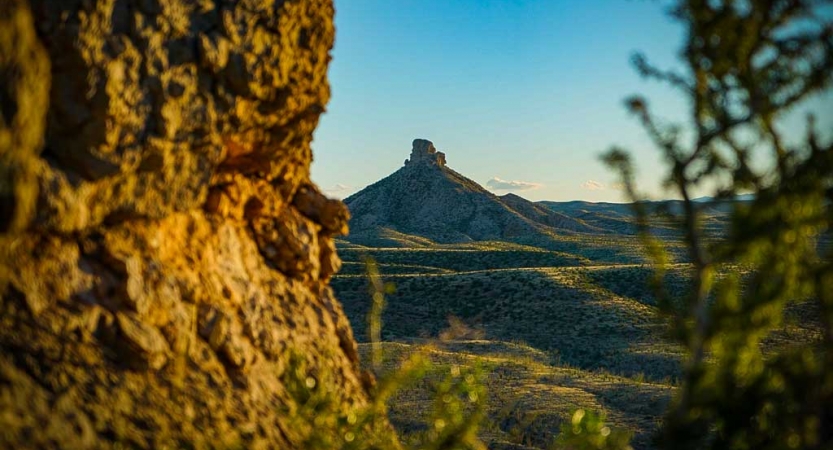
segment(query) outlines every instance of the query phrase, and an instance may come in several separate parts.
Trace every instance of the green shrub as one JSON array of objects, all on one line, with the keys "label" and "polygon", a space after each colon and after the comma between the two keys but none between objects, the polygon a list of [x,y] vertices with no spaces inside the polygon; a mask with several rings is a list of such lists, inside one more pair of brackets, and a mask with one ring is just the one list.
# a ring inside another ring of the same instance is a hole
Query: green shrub
[{"label": "green shrub", "polygon": [[[833,270],[828,231],[833,220],[833,148],[829,135],[825,143],[810,117],[803,137],[785,134],[782,119],[804,101],[830,86],[833,75],[833,21],[823,1],[736,1],[678,0],[672,14],[687,27],[687,40],[683,51],[686,73],[665,72],[650,65],[639,55],[634,62],[643,76],[663,80],[680,89],[692,104],[688,127],[663,125],[653,116],[646,100],[636,96],[627,101],[628,108],[642,123],[669,165],[666,182],[683,200],[682,226],[693,269],[689,291],[681,297],[661,281],[668,258],[660,241],[650,235],[643,204],[636,203],[643,240],[658,269],[654,281],[658,301],[668,318],[675,337],[688,351],[682,385],[664,421],[658,444],[668,449],[742,449],[833,448]],[[807,299],[815,305],[824,334],[820,341],[795,345],[764,357],[761,341],[783,323],[786,307]],[[732,199],[738,194],[752,193],[751,202],[735,202],[728,236],[721,240],[707,239],[693,195],[710,189],[717,198]],[[604,159],[619,172],[632,200],[639,200],[629,155],[614,148]],[[715,276],[730,267],[744,267],[752,273],[744,282],[736,272],[721,278]]]},{"label": "green shrub", "polygon": [[554,444],[554,449],[563,450],[620,450],[633,449],[630,445],[631,434],[625,431],[613,429],[605,424],[605,415],[587,411],[578,408],[573,414],[570,422],[562,425],[559,436]]}]

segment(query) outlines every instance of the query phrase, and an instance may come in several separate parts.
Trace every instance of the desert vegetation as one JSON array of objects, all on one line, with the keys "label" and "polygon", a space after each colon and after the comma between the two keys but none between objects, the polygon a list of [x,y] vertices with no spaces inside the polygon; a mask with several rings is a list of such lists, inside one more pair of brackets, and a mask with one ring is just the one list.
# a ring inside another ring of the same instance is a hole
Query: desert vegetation
[{"label": "desert vegetation", "polygon": [[[677,125],[657,116],[649,98],[633,95],[624,104],[662,156],[664,189],[678,200],[649,201],[640,189],[638,164],[626,149],[613,147],[602,156],[631,202],[626,205],[529,201],[517,195],[497,195],[448,166],[447,156],[426,139],[414,139],[410,156],[397,171],[341,201],[327,197],[311,179],[312,136],[331,96],[326,74],[336,36],[332,0],[240,1],[210,0],[84,1],[2,0],[0,12],[0,448],[64,448],[515,449],[833,449],[833,138],[811,113],[799,128],[786,126],[833,82],[833,23],[829,0],[675,0],[669,13],[685,30],[679,68],[657,68],[642,54],[632,58],[638,74],[674,87],[689,109]],[[537,183],[494,179],[505,185],[535,187]]]},{"label": "desert vegetation", "polygon": [[[548,251],[537,248],[487,244],[467,244],[464,249],[449,250],[446,246],[390,249],[352,248],[340,252],[347,266],[356,268],[333,278],[333,286],[354,329],[365,364],[369,362],[368,321],[370,308],[364,256],[380,257],[378,266],[384,279],[396,286],[386,297],[380,334],[387,370],[393,370],[399,360],[430,345],[429,358],[440,372],[454,365],[477,366],[484,370],[488,406],[481,437],[492,448],[550,448],[563,423],[569,423],[576,408],[607,413],[607,425],[633,434],[632,444],[639,448],[650,447],[661,418],[681,380],[685,352],[672,340],[651,284],[655,268],[646,264],[602,264],[589,261],[575,265],[542,265],[553,260]],[[401,390],[389,404],[393,424],[406,435],[422,428],[431,404],[433,386],[439,372]],[[766,355],[793,344],[818,342],[823,331],[810,304],[802,303],[789,308],[788,319],[761,343]],[[681,263],[666,267],[662,282],[668,289],[681,294],[690,286],[692,264]],[[412,260],[434,266],[404,265],[399,262]]]},{"label": "desert vegetation", "polygon": [[[633,57],[636,68],[643,76],[670,84],[691,102],[690,117],[682,124],[669,124],[654,114],[647,98],[635,96],[625,102],[667,162],[666,186],[683,200],[659,204],[644,201],[636,182],[635,165],[627,151],[614,147],[602,158],[618,175],[632,203],[630,214],[609,206],[543,204],[574,216],[573,226],[609,227],[610,233],[591,234],[585,229],[548,229],[554,221],[536,206],[517,204],[504,221],[536,230],[525,238],[503,231],[504,241],[576,257],[572,264],[543,265],[550,261],[525,248],[472,260],[450,256],[446,246],[475,237],[482,229],[454,219],[443,232],[391,216],[397,232],[377,241],[400,249],[374,249],[366,231],[349,251],[377,255],[399,287],[382,318],[393,329],[380,334],[393,354],[426,339],[439,338],[446,345],[435,352],[461,360],[491,359],[493,372],[510,378],[490,385],[500,404],[522,402],[530,417],[515,416],[516,429],[500,427],[502,415],[489,411],[492,435],[483,435],[491,444],[575,448],[626,448],[630,430],[634,446],[670,448],[826,448],[833,444],[830,422],[833,412],[833,330],[830,245],[832,156],[831,137],[808,116],[803,137],[788,139],[780,122],[806,100],[829,88],[833,64],[833,28],[822,2],[677,1],[671,13],[687,30],[683,52],[684,72],[654,67],[642,54]],[[361,331],[366,310],[361,301],[361,280],[347,273],[333,281],[354,327]],[[605,395],[591,389],[552,375],[559,370],[575,370],[590,378],[617,377]],[[393,421],[407,428],[413,409],[393,410]],[[620,427],[615,434],[584,408],[593,408]],[[523,356],[499,359],[511,345],[532,349]],[[420,262],[408,270],[396,271],[411,251]],[[648,385],[658,387],[658,395],[628,395]],[[514,362],[546,377],[530,378],[527,372],[507,368]],[[705,189],[713,194],[705,205],[692,194]],[[462,198],[477,212],[486,201]],[[546,412],[534,406],[540,398],[548,398]],[[595,439],[602,428],[613,439]],[[554,442],[540,438],[561,431]],[[409,232],[433,242],[406,237]],[[513,255],[514,264],[499,257]],[[460,332],[441,331],[448,325]],[[556,390],[560,399],[546,396]],[[421,274],[410,270],[432,268]]]}]

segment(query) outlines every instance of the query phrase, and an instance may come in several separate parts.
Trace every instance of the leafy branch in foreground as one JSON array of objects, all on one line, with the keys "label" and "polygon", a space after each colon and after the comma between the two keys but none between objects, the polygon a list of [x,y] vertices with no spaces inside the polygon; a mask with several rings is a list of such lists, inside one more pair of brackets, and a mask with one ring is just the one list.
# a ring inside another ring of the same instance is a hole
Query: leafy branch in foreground
[{"label": "leafy branch in foreground", "polygon": [[383,281],[376,262],[373,258],[367,256],[363,258],[366,270],[365,272],[368,280],[368,293],[371,297],[372,303],[367,319],[368,323],[368,338],[372,348],[371,362],[373,370],[378,374],[381,368],[383,355],[381,345],[382,315],[385,305],[385,296],[395,292],[395,285]]},{"label": "leafy branch in foreground", "polygon": [[[478,431],[486,413],[486,392],[483,382],[484,373],[480,367],[467,367],[454,365],[446,374],[444,370],[434,384],[434,403],[430,417],[426,418],[426,431],[406,437],[411,448],[423,450],[486,450],[485,446],[478,436]],[[400,363],[397,368],[387,373],[382,373],[383,352],[381,338],[382,314],[385,304],[385,295],[393,293],[396,287],[392,284],[383,282],[377,263],[371,257],[365,257],[365,262],[368,290],[372,300],[371,308],[368,314],[368,332],[371,345],[371,363],[374,371],[380,380],[372,393],[374,414],[386,414],[386,404],[397,391],[432,373],[436,374],[438,367],[432,365],[428,356],[430,347],[425,346],[413,352]]]},{"label": "leafy branch in foreground", "polygon": [[[665,184],[682,198],[682,226],[692,268],[692,286],[685,298],[679,299],[658,289],[661,308],[672,321],[674,334],[689,351],[683,382],[657,439],[663,448],[833,448],[833,269],[829,230],[833,216],[833,150],[829,135],[824,143],[812,117],[808,118],[805,132],[785,129],[781,119],[806,100],[828,88],[833,78],[833,25],[828,11],[833,1],[792,0],[731,1],[680,0],[672,13],[688,30],[683,56],[687,71],[682,74],[655,69],[641,56],[634,58],[637,69],[643,76],[669,82],[689,98],[691,109],[687,127],[660,125],[643,97],[628,99],[627,108],[639,119],[670,167]],[[785,310],[797,302],[810,302],[823,336],[817,343],[790,346],[764,356],[760,341],[785,321]],[[753,200],[747,203],[736,202],[728,235],[717,241],[705,235],[699,224],[700,210],[692,199],[694,191],[712,191],[716,198],[733,199],[740,193],[753,193]],[[612,149],[604,160],[620,174],[629,195],[637,206],[641,236],[659,269],[654,283],[660,288],[665,259],[660,244],[652,237],[634,185],[632,162],[625,151]],[[729,267],[746,267],[751,273],[744,279]],[[729,274],[718,279],[717,272]]]},{"label": "leafy branch in foreground", "polygon": [[582,409],[577,409],[568,423],[563,424],[555,444],[555,449],[584,450],[616,450],[633,449],[629,444],[632,433],[622,430],[613,429],[606,425],[604,415],[586,411]]}]

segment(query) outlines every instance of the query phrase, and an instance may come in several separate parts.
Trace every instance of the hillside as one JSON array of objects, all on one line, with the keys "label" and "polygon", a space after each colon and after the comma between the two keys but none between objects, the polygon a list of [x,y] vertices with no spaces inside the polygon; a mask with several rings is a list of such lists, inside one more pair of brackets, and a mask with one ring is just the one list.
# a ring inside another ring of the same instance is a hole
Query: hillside
[{"label": "hillside", "polygon": [[562,213],[543,205],[529,201],[515,194],[510,193],[499,197],[502,202],[528,219],[546,226],[562,230],[590,233],[609,234],[611,230],[592,225],[587,223],[579,217],[573,217]]},{"label": "hillside", "polygon": [[[508,243],[490,242],[410,248],[372,248],[340,243],[339,255],[344,259],[344,268],[331,282],[355,333],[363,359],[367,366],[367,318],[371,304],[363,260],[368,255],[377,261],[384,280],[395,285],[380,319],[386,369],[391,370],[403,357],[427,344],[429,356],[436,366],[429,376],[401,392],[389,404],[392,421],[405,440],[420,432],[433,405],[432,398],[440,373],[455,365],[486,368],[487,420],[481,435],[491,449],[548,449],[560,426],[577,407],[606,413],[611,424],[634,432],[633,448],[651,449],[651,437],[678,383],[684,351],[670,338],[648,282],[653,272],[649,265],[626,263],[602,263],[568,254]],[[789,308],[788,320],[762,343],[766,352],[800,343],[818,342],[824,336],[817,311],[802,303]],[[666,284],[681,294],[687,285],[691,266],[680,262],[668,268]],[[592,252],[592,236],[579,236],[576,245]],[[620,255],[628,254],[633,240],[619,238]]]},{"label": "hillside", "polygon": [[[436,385],[452,367],[479,367],[485,370],[484,384],[487,394],[485,399],[487,420],[480,434],[491,450],[534,450],[551,448],[562,423],[568,421],[576,407],[594,411],[605,410],[611,426],[624,428],[634,433],[633,446],[638,449],[650,447],[651,434],[656,428],[656,418],[661,415],[676,388],[670,384],[634,379],[600,371],[591,371],[551,364],[546,353],[521,343],[474,339],[431,343],[428,347],[419,344],[395,342],[383,342],[385,371],[394,370],[398,362],[414,352],[424,351],[434,366],[433,370],[423,379],[397,393],[390,405],[391,420],[406,443],[419,435],[431,413]],[[359,352],[367,364],[370,344],[359,344]]]},{"label": "hillside", "polygon": [[344,200],[352,215],[348,240],[354,243],[377,246],[402,246],[402,235],[422,237],[436,243],[455,243],[492,240],[499,240],[543,245],[552,244],[554,236],[581,231],[600,231],[578,221],[543,208],[516,196],[509,198],[496,196],[477,183],[446,166],[444,153],[438,152],[429,140],[415,139],[410,157],[401,169]]},{"label": "hillside", "polygon": [[[512,193],[498,196],[446,165],[446,154],[437,151],[432,142],[416,138],[409,157],[399,170],[343,200],[351,212],[350,235],[345,239],[353,244],[374,247],[431,247],[437,244],[453,244],[490,241],[510,242],[570,253],[583,250],[572,243],[576,239],[587,243],[589,236],[604,240],[636,235],[637,231],[633,205],[617,203],[530,201]],[[681,237],[676,219],[682,209],[680,200],[644,202],[651,217],[650,228],[655,235],[674,240]],[[715,236],[726,232],[728,213],[737,205],[736,201],[705,198],[696,200],[706,230]]]},{"label": "hillside", "polygon": [[[561,202],[547,201],[534,202],[536,207],[585,224],[593,229],[609,233],[624,235],[633,235],[637,233],[636,218],[632,203],[619,203],[576,201]],[[704,230],[714,235],[721,235],[727,231],[729,214],[736,206],[750,200],[747,196],[740,196],[735,199],[717,199],[709,197],[694,199]],[[650,226],[651,232],[655,235],[667,237],[680,235],[679,230],[675,223],[675,217],[679,217],[682,212],[683,204],[681,200],[662,200],[660,201],[647,201],[642,203],[647,213],[651,215]]]}]

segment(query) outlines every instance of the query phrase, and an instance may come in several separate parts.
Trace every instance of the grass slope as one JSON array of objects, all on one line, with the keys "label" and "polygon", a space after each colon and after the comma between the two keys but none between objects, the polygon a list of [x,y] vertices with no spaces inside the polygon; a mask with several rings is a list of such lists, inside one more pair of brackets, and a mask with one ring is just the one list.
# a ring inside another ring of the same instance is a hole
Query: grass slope
[{"label": "grass slope", "polygon": [[[331,282],[360,342],[366,340],[366,319],[370,303],[364,271],[364,257],[374,257],[385,280],[396,284],[396,292],[388,296],[383,316],[382,337],[389,367],[403,356],[430,341],[434,344],[429,354],[440,372],[454,365],[479,365],[490,369],[486,385],[490,394],[489,417],[482,435],[492,449],[547,449],[562,423],[576,407],[606,411],[611,424],[630,429],[635,433],[634,448],[650,448],[650,439],[673,392],[683,356],[681,349],[670,341],[647,281],[653,272],[644,263],[634,237],[573,235],[558,237],[559,250],[503,241],[440,244],[399,234],[399,243],[412,246],[371,247],[345,241],[337,243],[345,268]],[[399,394],[390,405],[394,424],[404,433],[418,432],[433,401],[431,386],[441,374],[435,373]],[[763,350],[821,340],[820,314],[801,303],[790,307],[787,322],[764,341]],[[666,243],[678,262],[671,266],[665,282],[676,295],[684,295],[688,271],[679,241],[669,238]],[[368,345],[362,342],[360,349],[365,355]]]},{"label": "grass slope", "polygon": [[[435,369],[426,377],[400,391],[390,402],[389,411],[393,424],[407,441],[412,433],[423,431],[434,397],[434,384],[455,366],[480,366],[487,372],[484,381],[487,390],[487,419],[480,435],[491,449],[549,449],[563,421],[569,421],[573,411],[578,408],[607,412],[609,424],[634,432],[634,448],[644,448],[649,445],[651,435],[675,388],[667,383],[657,383],[617,376],[601,371],[591,371],[549,364],[547,354],[523,344],[483,340],[436,342],[426,349],[421,345],[387,342],[383,344],[386,370],[391,370],[412,351],[426,351]],[[370,350],[370,344],[360,344],[360,353],[366,363]]]},{"label": "grass slope", "polygon": [[[593,283],[590,274],[610,270],[597,267],[529,268],[472,271],[460,273],[437,273],[414,276],[410,274],[388,276],[396,285],[398,291],[388,297],[388,303],[383,315],[383,339],[390,340],[436,337],[449,325],[449,318],[457,318],[490,340],[521,341],[549,354],[548,362],[656,380],[670,379],[678,376],[680,355],[671,344],[664,344],[663,327],[649,299],[636,299],[619,295]],[[335,277],[333,284],[358,337],[366,336],[364,319],[369,311],[364,277]]]}]

